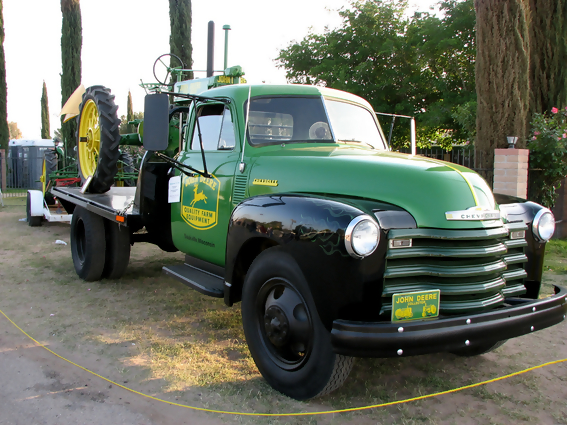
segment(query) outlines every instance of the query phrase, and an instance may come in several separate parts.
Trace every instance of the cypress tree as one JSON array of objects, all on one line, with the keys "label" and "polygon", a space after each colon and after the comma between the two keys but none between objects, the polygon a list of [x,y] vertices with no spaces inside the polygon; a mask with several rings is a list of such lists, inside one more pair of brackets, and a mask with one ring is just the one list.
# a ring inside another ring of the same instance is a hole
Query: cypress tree
[{"label": "cypress tree", "polygon": [[7,88],[6,79],[5,58],[3,45],[5,36],[3,21],[3,2],[0,0],[0,149],[7,149],[9,140],[9,131],[7,119]]},{"label": "cypress tree", "polygon": [[518,148],[524,147],[528,129],[529,99],[529,63],[530,57],[529,34],[529,0],[474,0],[477,17],[477,38],[476,76],[477,106],[477,125],[476,148],[482,153],[480,167],[493,170],[494,158],[494,149],[507,147],[507,136],[518,136]]},{"label": "cypress tree", "polygon": [[51,139],[50,132],[50,124],[49,115],[48,98],[47,91],[45,81],[43,83],[43,88],[41,100],[41,121],[42,125],[41,132],[41,139]]},{"label": "cypress tree", "polygon": [[[61,9],[63,17],[62,22],[62,35],[61,40],[62,62],[61,86],[62,102],[63,106],[81,82],[81,59],[82,37],[81,12],[79,0],[61,0]],[[74,156],[73,149],[76,144],[76,121],[73,119],[64,124],[62,123],[61,132],[67,146],[67,155]]]},{"label": "cypress tree", "polygon": [[[169,0],[170,22],[170,27],[171,31],[170,38],[170,53],[174,54],[180,58],[188,69],[192,69],[191,21],[192,17],[191,6],[191,0]],[[170,59],[170,67],[176,67],[180,64],[173,58]],[[193,79],[193,71],[187,74],[188,79]]]},{"label": "cypress tree", "polygon": [[532,113],[540,113],[549,112],[552,107],[562,108],[567,106],[567,72],[565,63],[567,62],[567,23],[565,19],[567,15],[567,0],[529,0],[530,10],[530,95],[530,119]]},{"label": "cypress tree", "polygon": [[[129,90],[128,94],[127,105],[127,122],[134,120],[133,106],[131,93]],[[127,128],[127,132],[129,133],[133,133],[134,129],[132,125],[128,125]]]}]

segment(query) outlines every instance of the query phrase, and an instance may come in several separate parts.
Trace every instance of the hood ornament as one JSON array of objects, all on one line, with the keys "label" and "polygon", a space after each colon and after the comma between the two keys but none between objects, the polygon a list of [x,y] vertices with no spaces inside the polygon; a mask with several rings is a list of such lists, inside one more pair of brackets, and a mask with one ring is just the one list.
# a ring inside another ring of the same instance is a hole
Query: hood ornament
[{"label": "hood ornament", "polygon": [[449,221],[472,221],[495,220],[499,220],[501,217],[500,211],[496,210],[488,210],[490,209],[474,206],[476,207],[471,207],[465,210],[455,211],[450,211],[445,213],[446,219]]}]

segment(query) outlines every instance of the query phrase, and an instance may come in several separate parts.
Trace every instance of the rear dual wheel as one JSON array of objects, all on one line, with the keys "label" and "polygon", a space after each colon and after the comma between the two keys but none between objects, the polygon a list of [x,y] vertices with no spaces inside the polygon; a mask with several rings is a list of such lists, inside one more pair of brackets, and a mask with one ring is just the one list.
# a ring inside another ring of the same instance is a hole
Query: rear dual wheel
[{"label": "rear dual wheel", "polygon": [[88,190],[92,193],[103,193],[109,190],[114,182],[114,178],[117,172],[117,163],[120,154],[119,149],[120,138],[119,131],[120,121],[117,116],[118,107],[114,102],[114,97],[107,88],[100,86],[93,86],[86,89],[80,108],[80,113],[77,119],[77,153],[79,173],[83,184],[91,175],[92,179]]},{"label": "rear dual wheel", "polygon": [[319,317],[307,283],[301,271],[292,257],[285,253],[277,246],[263,252],[253,262],[247,274],[243,288],[242,305],[242,320],[247,343],[253,358],[262,375],[273,388],[292,398],[303,400],[329,393],[341,386],[348,376],[353,364],[353,358],[334,353],[331,344],[330,333],[323,325]]},{"label": "rear dual wheel", "polygon": [[127,267],[130,254],[130,240],[129,229],[124,226],[119,227],[118,224],[105,219],[81,207],[76,207],[74,211],[71,226],[71,248],[73,261],[76,272],[79,277],[87,281],[96,281],[103,278],[116,279],[122,276]]}]

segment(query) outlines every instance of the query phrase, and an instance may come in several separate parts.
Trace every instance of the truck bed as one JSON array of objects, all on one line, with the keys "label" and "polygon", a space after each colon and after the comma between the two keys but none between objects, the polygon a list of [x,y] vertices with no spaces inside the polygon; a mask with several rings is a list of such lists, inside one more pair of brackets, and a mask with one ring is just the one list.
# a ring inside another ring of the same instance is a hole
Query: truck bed
[{"label": "truck bed", "polygon": [[135,220],[139,218],[140,214],[138,210],[134,208],[133,203],[136,191],[136,187],[112,187],[108,192],[101,194],[92,194],[88,193],[82,194],[79,187],[55,187],[51,189],[51,193],[59,199],[84,208],[96,214],[128,226],[128,220]]}]

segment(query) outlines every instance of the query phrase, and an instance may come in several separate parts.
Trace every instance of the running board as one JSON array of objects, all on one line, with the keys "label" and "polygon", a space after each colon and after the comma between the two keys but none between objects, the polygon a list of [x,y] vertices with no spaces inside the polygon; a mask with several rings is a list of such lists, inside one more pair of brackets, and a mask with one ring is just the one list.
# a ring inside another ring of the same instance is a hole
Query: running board
[{"label": "running board", "polygon": [[164,266],[162,269],[165,274],[174,278],[203,294],[208,296],[220,298],[224,297],[224,279],[188,265],[186,264],[180,265]]}]

